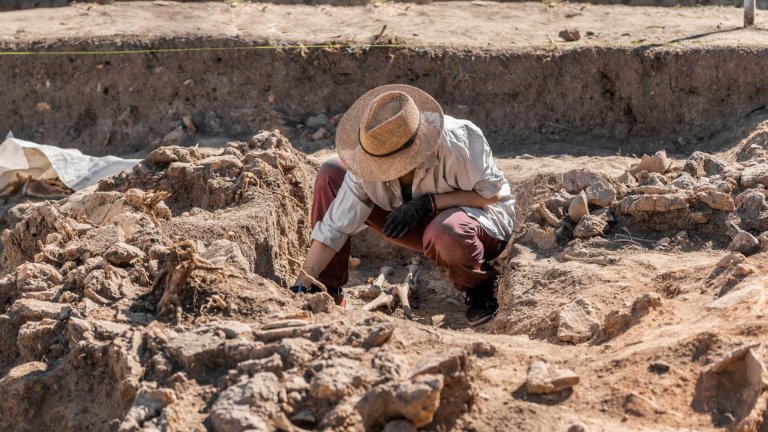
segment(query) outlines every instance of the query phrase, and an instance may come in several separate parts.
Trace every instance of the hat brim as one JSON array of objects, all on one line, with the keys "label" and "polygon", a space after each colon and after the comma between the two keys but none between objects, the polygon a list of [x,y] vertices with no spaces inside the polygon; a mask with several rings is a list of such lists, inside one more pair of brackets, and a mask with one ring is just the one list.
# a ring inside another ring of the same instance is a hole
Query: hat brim
[{"label": "hat brim", "polygon": [[[415,87],[403,84],[391,84],[374,88],[356,100],[339,122],[336,132],[336,147],[339,157],[348,170],[361,179],[367,181],[391,181],[408,173],[424,161],[434,150],[438,143],[442,133],[444,121],[444,114],[438,102],[427,93]],[[362,118],[370,102],[380,95],[390,91],[399,91],[410,95],[420,112],[421,122],[414,143],[409,147],[390,156],[382,157],[373,156],[365,152],[360,145],[359,136]]]}]

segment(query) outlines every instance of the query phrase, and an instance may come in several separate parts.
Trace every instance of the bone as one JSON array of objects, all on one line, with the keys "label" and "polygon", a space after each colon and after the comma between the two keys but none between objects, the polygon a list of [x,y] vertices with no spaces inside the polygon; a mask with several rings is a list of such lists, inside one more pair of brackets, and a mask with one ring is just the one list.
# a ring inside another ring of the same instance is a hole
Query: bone
[{"label": "bone", "polygon": [[375,298],[379,296],[383,291],[384,285],[388,276],[392,274],[393,268],[389,266],[385,266],[381,268],[379,276],[373,282],[370,287],[360,290],[361,297],[368,298]]},{"label": "bone", "polygon": [[421,267],[419,258],[413,258],[407,269],[408,272],[404,284],[398,284],[395,288],[398,296],[400,300],[403,311],[407,319],[412,319],[412,311],[409,300],[409,293],[415,290],[418,277]]},{"label": "bone", "polygon": [[365,305],[362,309],[367,311],[371,311],[385,305],[391,305],[394,298],[391,294],[382,293],[381,295],[372,301]]}]

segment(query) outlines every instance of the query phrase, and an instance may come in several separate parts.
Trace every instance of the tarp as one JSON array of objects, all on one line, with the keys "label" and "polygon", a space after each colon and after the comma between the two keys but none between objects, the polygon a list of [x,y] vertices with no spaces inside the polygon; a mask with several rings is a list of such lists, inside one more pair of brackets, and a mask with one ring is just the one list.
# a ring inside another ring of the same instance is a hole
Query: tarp
[{"label": "tarp", "polygon": [[17,173],[21,173],[35,180],[53,179],[57,178],[68,187],[76,191],[83,189],[96,183],[102,179],[134,166],[141,160],[137,159],[125,159],[113,156],[95,157],[85,155],[76,149],[68,149],[39,144],[14,138],[10,135],[0,145],[0,191],[4,191],[18,181]]}]

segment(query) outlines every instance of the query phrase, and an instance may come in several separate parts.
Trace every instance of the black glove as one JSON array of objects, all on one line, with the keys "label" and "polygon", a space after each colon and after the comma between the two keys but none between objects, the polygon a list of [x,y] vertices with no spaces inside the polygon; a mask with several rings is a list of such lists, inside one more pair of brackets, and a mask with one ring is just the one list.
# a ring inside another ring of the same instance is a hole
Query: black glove
[{"label": "black glove", "polygon": [[432,196],[427,194],[406,203],[392,211],[388,216],[383,228],[384,235],[391,238],[400,238],[404,236],[420,222],[425,217],[433,213],[434,209]]}]

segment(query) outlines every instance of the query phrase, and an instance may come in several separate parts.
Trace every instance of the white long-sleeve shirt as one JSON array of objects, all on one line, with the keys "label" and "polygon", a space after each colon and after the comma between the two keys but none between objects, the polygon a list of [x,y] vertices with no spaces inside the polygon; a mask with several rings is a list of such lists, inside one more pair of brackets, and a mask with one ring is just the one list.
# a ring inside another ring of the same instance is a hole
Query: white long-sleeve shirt
[{"label": "white long-sleeve shirt", "polygon": [[[512,235],[515,199],[503,174],[494,163],[491,150],[480,129],[471,122],[445,116],[443,132],[436,148],[415,170],[412,186],[412,195],[414,199],[426,194],[440,194],[455,191],[474,191],[484,198],[490,198],[499,193],[499,202],[484,208],[461,207],[465,213],[479,222],[488,233],[499,239],[508,240]],[[323,243],[338,252],[351,234],[360,230],[376,205],[387,211],[391,211],[404,203],[398,179],[387,182],[372,182],[363,180],[347,171],[344,181],[324,217],[313,229],[312,238]]]}]

